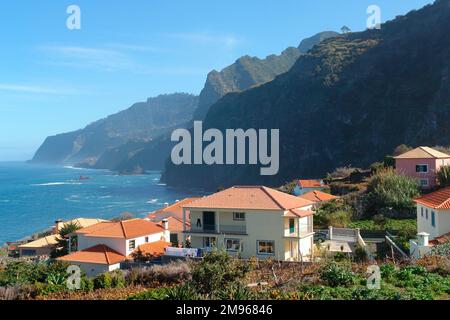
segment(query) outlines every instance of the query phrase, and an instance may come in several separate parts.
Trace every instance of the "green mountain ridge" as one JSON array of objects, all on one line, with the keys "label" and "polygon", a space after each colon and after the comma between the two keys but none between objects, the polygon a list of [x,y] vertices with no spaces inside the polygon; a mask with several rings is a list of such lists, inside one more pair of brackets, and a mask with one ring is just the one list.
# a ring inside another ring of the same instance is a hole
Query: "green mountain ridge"
[{"label": "green mountain ridge", "polygon": [[[250,88],[259,86],[272,80],[277,76],[289,70],[298,58],[317,44],[326,39],[337,36],[337,32],[328,31],[317,34],[309,38],[302,40],[298,48],[292,47],[286,49],[279,55],[274,54],[262,59],[256,57],[244,56],[240,58],[233,64],[220,71],[213,71],[209,73],[203,89],[199,98],[199,105],[193,116],[194,120],[202,119],[211,105],[225,95],[234,92],[241,92]],[[136,143],[131,142],[108,151],[101,157],[94,167],[100,169],[112,169],[126,174],[137,173],[147,170],[162,170],[174,144],[170,140],[170,134],[166,134],[146,143],[139,144],[137,149],[133,149]],[[188,128],[192,126],[192,121],[190,121],[179,128]]]},{"label": "green mountain ridge", "polygon": [[172,186],[214,188],[240,184],[262,184],[270,186],[280,185],[295,178],[319,178],[339,166],[348,165],[364,167],[392,152],[395,146],[404,143],[411,145],[450,145],[450,36],[450,7],[448,1],[438,0],[433,4],[399,17],[382,25],[381,29],[347,34],[324,41],[299,59],[288,72],[261,86],[239,93],[230,93],[210,107],[203,124],[204,130],[214,127],[223,131],[228,128],[257,128],[280,129],[280,172],[275,176],[260,176],[260,166],[238,165],[174,165],[168,160],[162,180]]}]

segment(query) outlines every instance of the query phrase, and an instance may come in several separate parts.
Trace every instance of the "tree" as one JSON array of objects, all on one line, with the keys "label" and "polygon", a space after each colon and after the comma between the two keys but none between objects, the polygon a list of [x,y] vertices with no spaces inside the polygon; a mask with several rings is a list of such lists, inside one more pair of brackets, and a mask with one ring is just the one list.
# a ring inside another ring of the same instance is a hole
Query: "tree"
[{"label": "tree", "polygon": [[444,187],[445,186],[450,186],[450,166],[448,165],[446,166],[442,166],[438,172],[437,176],[440,186]]},{"label": "tree", "polygon": [[394,156],[398,156],[412,150],[413,148],[407,145],[403,144],[402,144],[398,146],[394,149],[393,157]]},{"label": "tree", "polygon": [[345,26],[344,25],[341,29],[341,32],[344,34],[351,32],[351,29],[349,27]]},{"label": "tree", "polygon": [[373,214],[384,212],[387,214],[402,213],[411,213],[415,206],[412,200],[415,197],[419,195],[419,187],[416,180],[414,178],[398,173],[393,168],[387,168],[377,172],[369,180],[366,197],[368,210]]},{"label": "tree", "polygon": [[[75,221],[76,222],[69,222],[65,223],[58,233],[59,237],[58,238],[58,243],[56,247],[52,252],[50,257],[55,258],[60,257],[68,254],[69,252],[69,236],[73,233],[82,228],[79,224],[79,223]],[[76,244],[77,238],[75,237],[71,239],[73,240],[72,244],[72,248],[77,247],[77,242]]]}]

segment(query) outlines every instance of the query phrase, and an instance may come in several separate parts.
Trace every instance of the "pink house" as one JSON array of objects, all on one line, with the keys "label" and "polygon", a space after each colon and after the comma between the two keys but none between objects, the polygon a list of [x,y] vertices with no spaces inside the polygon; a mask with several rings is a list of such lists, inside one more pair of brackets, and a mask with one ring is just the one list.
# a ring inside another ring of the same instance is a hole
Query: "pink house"
[{"label": "pink house", "polygon": [[437,182],[437,173],[442,166],[450,165],[450,155],[438,151],[428,147],[419,147],[417,148],[395,157],[397,172],[405,174],[412,177],[417,178],[419,185],[423,188],[433,188]]}]

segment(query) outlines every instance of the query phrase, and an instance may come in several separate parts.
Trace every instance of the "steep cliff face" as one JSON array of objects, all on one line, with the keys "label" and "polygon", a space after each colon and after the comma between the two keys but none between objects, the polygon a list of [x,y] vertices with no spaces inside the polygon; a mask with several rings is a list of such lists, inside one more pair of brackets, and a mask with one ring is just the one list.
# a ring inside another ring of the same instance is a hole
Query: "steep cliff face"
[{"label": "steep cliff face", "polygon": [[36,163],[70,164],[84,163],[88,165],[94,165],[99,157],[106,151],[125,143],[130,140],[143,142],[148,141],[169,131],[174,127],[190,120],[194,111],[198,104],[198,96],[187,94],[178,93],[169,95],[162,95],[154,98],[150,98],[145,102],[137,103],[130,108],[93,123],[83,129],[50,137],[48,137],[36,153],[32,161]]},{"label": "steep cliff face", "polygon": [[275,176],[260,176],[259,166],[239,165],[228,165],[198,166],[186,165],[176,166],[168,162],[163,177],[168,184],[211,188],[236,184],[255,184],[278,185],[298,177],[310,178],[319,177],[341,165],[365,166],[380,159],[398,145],[404,143],[411,145],[450,145],[450,36],[450,7],[448,1],[441,0],[420,10],[415,11],[382,25],[382,29],[348,34],[324,41],[307,54],[300,57],[290,71],[278,77],[273,81],[253,89],[225,96],[210,108],[204,123],[204,128],[217,128],[223,131],[227,128],[280,128],[280,172]]},{"label": "steep cliff face", "polygon": [[[317,34],[302,41],[298,48],[291,47],[283,51],[281,55],[271,55],[264,59],[246,56],[240,58],[234,63],[220,72],[212,71],[208,76],[204,88],[200,94],[198,107],[192,117],[196,120],[203,119],[212,104],[228,93],[238,92],[258,86],[272,80],[277,76],[289,70],[300,55],[304,54],[317,44],[326,39],[337,36],[336,32],[329,31]],[[138,145],[133,141],[112,149],[105,153],[96,164],[95,168],[113,169],[122,173],[139,172],[143,170],[162,170],[174,144],[170,140],[170,133]],[[190,127],[192,123],[187,123],[177,127]]]},{"label": "steep cliff face", "polygon": [[203,120],[210,106],[227,94],[233,92],[240,92],[249,88],[260,85],[273,80],[277,76],[288,71],[299,57],[324,40],[338,35],[338,33],[330,31],[326,31],[315,35],[314,36],[303,40],[297,48],[293,47],[288,48],[279,55],[270,55],[264,59],[260,59],[256,57],[245,56],[240,58],[233,64],[219,72],[215,70],[209,73],[203,90],[200,94],[199,105],[194,115],[194,120]]}]

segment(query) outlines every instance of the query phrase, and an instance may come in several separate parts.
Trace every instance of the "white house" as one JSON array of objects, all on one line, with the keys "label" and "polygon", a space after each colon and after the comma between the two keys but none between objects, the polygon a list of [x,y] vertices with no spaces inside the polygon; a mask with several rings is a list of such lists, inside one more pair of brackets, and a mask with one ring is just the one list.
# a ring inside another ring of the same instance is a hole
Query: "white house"
[{"label": "white house", "polygon": [[414,199],[417,205],[417,224],[418,232],[417,239],[413,240],[410,240],[410,254],[415,257],[420,257],[429,251],[433,246],[445,241],[447,241],[450,236],[450,187],[441,189]]},{"label": "white house", "polygon": [[[76,249],[78,250],[58,259],[79,266],[86,272],[87,276],[94,276],[100,273],[114,270],[120,268],[120,263],[128,259],[132,253],[139,248],[147,252],[160,251],[164,243],[166,247],[170,245],[170,234],[167,220],[161,225],[142,219],[135,219],[131,220],[116,222],[102,222],[79,230],[70,236],[70,242],[76,241]],[[153,244],[156,248],[151,248]]]},{"label": "white house", "polygon": [[[231,253],[239,253],[242,258],[256,257],[261,258],[272,258],[285,261],[298,261],[310,259],[313,254],[313,213],[312,208],[313,202],[262,186],[236,186],[189,203],[183,209],[190,212],[190,230],[184,229],[184,236],[190,238],[191,246],[195,248],[209,249],[213,247],[222,248]],[[182,220],[187,221],[186,213]]]}]

